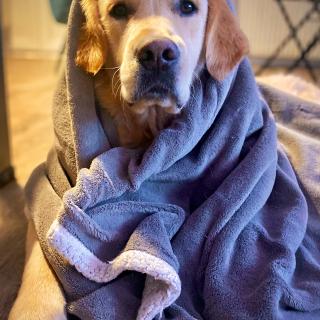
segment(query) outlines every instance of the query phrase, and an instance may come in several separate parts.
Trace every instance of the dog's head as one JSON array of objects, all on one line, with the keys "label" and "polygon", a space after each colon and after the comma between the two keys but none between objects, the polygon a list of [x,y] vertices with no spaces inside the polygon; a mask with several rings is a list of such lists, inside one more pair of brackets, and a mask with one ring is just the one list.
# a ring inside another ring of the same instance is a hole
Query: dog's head
[{"label": "dog's head", "polygon": [[120,74],[121,96],[129,105],[133,105],[138,110],[155,105],[166,108],[171,112],[175,112],[189,101],[191,84],[198,71],[206,64],[208,70],[213,77],[220,81],[237,64],[248,51],[248,44],[246,38],[240,29],[236,19],[230,10],[225,0],[82,0],[81,4],[85,15],[86,22],[82,29],[76,60],[77,64],[89,73],[96,74],[101,69],[110,69],[119,67]]}]

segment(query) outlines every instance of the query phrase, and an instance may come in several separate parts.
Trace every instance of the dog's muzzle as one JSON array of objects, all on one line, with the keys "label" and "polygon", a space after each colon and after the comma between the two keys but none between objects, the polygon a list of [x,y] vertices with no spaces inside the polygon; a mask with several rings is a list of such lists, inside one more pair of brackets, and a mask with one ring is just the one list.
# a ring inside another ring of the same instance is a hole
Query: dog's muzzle
[{"label": "dog's muzzle", "polygon": [[143,99],[162,99],[170,97],[176,100],[177,98],[176,85],[176,75],[180,57],[180,51],[177,45],[171,40],[163,39],[165,40],[156,40],[146,45],[137,52],[137,60],[139,63],[139,67],[135,97],[136,100]]}]

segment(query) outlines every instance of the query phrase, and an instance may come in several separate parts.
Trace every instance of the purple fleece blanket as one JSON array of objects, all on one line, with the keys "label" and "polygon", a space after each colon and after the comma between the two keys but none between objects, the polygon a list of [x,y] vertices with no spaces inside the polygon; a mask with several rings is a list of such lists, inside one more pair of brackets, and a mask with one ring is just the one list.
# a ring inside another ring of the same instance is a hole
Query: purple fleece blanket
[{"label": "purple fleece blanket", "polygon": [[[49,155],[47,163],[36,169],[27,186],[28,207],[33,217],[42,247],[65,291],[68,312],[81,319],[285,319],[320,319],[320,262],[319,119],[310,115],[319,115],[319,107],[290,98],[264,89],[263,94],[273,107],[282,126],[293,133],[301,124],[299,136],[285,146],[285,150],[299,165],[293,168],[277,138],[275,119],[256,83],[247,59],[222,82],[214,81],[205,70],[194,84],[192,98],[170,127],[163,130],[146,150],[135,150],[111,146],[97,115],[91,77],[83,73],[74,64],[75,45],[83,18],[78,1],[74,1],[69,26],[68,58],[66,75],[58,89],[54,105],[55,147]],[[300,146],[304,149],[304,153],[299,153]]]}]

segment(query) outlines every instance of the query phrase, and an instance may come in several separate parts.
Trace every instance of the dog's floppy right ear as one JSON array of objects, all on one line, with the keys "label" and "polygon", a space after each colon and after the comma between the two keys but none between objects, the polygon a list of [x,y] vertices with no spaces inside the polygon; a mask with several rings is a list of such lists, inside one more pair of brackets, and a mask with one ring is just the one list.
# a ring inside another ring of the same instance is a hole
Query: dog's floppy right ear
[{"label": "dog's floppy right ear", "polygon": [[87,72],[95,75],[99,71],[103,65],[105,61],[107,48],[106,35],[102,24],[100,20],[100,16],[98,6],[98,0],[81,0],[81,6],[85,16],[86,22],[81,28],[79,40],[76,57],[76,64]]}]

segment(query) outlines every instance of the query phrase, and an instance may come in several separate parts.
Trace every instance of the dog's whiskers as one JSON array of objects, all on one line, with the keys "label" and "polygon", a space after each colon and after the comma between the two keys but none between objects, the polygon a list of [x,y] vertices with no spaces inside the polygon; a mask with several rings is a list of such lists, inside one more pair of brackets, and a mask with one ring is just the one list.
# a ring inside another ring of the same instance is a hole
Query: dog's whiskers
[{"label": "dog's whiskers", "polygon": [[104,67],[100,69],[102,70],[111,70],[120,69],[120,66],[116,66],[118,67],[110,67],[112,68]]},{"label": "dog's whiskers", "polygon": [[120,97],[121,105],[123,113],[124,119],[124,123],[129,130],[130,126],[130,120],[129,122],[128,116],[125,109],[125,101],[123,100],[121,96]]},{"label": "dog's whiskers", "polygon": [[120,70],[120,67],[118,67],[114,73],[113,73],[111,85],[112,87],[112,92],[115,97],[116,95],[114,91],[115,86],[117,85],[118,81],[120,81],[120,79],[118,79],[116,84],[114,84],[114,79],[116,75]]},{"label": "dog's whiskers", "polygon": [[[121,82],[120,82],[116,90],[115,95],[116,97],[120,91],[121,87]],[[122,99],[121,95],[119,95],[120,99]]]}]

